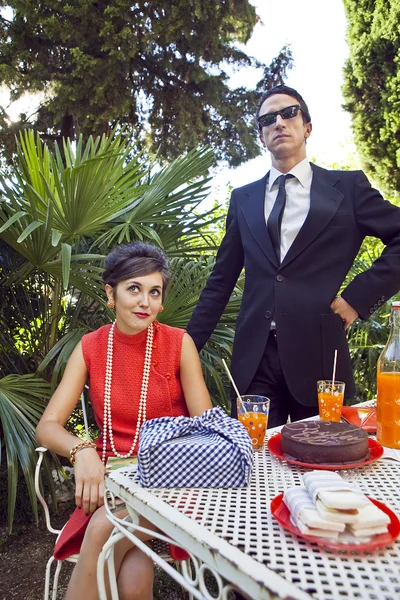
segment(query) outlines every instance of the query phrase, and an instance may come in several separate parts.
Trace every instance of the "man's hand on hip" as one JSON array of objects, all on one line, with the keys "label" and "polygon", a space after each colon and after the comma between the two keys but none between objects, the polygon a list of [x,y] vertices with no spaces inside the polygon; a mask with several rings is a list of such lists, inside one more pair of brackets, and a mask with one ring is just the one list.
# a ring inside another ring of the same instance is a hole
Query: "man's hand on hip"
[{"label": "man's hand on hip", "polygon": [[331,305],[332,310],[336,313],[339,314],[342,319],[344,324],[344,328],[347,329],[355,320],[359,316],[356,310],[355,310],[340,296],[336,296],[334,300]]}]

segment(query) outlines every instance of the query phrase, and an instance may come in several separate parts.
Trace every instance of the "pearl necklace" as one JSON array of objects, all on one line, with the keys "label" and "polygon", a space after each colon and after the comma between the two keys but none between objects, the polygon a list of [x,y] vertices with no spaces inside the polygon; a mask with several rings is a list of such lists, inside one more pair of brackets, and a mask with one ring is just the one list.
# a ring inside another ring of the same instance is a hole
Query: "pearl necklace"
[{"label": "pearl necklace", "polygon": [[133,453],[136,445],[138,441],[140,428],[146,420],[146,404],[151,362],[153,343],[153,336],[154,332],[152,322],[147,329],[146,345],[142,383],[138,411],[137,425],[132,446],[127,454],[120,454],[116,449],[114,443],[112,425],[111,402],[112,367],[113,359],[113,352],[114,330],[116,323],[115,321],[109,330],[107,349],[106,368],[104,398],[104,412],[103,435],[103,442],[102,461],[106,465],[107,455],[106,457],[107,443],[107,429],[110,439],[111,447],[114,455],[120,458],[129,458]]}]

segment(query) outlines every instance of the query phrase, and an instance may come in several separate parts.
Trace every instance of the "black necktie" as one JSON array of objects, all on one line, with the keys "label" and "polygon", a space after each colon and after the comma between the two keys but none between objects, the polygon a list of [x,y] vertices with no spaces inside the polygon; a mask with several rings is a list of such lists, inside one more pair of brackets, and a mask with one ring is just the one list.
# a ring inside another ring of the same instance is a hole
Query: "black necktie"
[{"label": "black necktie", "polygon": [[279,185],[278,193],[267,223],[268,228],[272,243],[279,263],[280,263],[281,228],[282,219],[286,202],[286,193],[285,184],[287,179],[295,176],[289,174],[279,176],[277,180]]}]

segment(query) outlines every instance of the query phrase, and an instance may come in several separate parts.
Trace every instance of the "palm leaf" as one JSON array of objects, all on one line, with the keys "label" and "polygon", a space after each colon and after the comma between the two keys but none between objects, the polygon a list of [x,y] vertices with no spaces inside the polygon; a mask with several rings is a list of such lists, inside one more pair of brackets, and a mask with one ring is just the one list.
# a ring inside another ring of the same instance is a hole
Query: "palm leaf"
[{"label": "palm leaf", "polygon": [[[215,264],[215,258],[203,256],[197,261],[180,258],[171,259],[171,270],[173,274],[164,303],[165,310],[160,316],[160,321],[164,322],[171,326],[185,328],[198,301],[199,296]],[[214,404],[219,405],[229,410],[228,386],[222,370],[221,359],[230,357],[234,333],[232,326],[235,322],[241,302],[240,288],[237,288],[229,302],[220,321],[200,355],[202,363],[204,375]]]},{"label": "palm leaf", "polygon": [[25,479],[32,509],[37,522],[37,506],[35,494],[33,473],[36,462],[35,446],[36,448],[35,428],[41,416],[45,405],[43,398],[50,398],[50,385],[44,381],[32,375],[9,375],[0,380],[0,420],[2,431],[2,441],[5,447],[8,470],[8,514],[9,526],[11,530],[15,507],[17,492],[19,467],[21,468]]},{"label": "palm leaf", "polygon": [[174,234],[174,242],[183,237],[183,232],[193,232],[204,225],[204,217],[195,214],[194,210],[207,195],[209,190],[207,186],[209,179],[195,179],[207,172],[214,160],[213,153],[208,149],[192,150],[187,155],[175,160],[172,164],[151,176],[144,191],[131,207],[121,211],[114,219],[114,227],[104,233],[97,243],[108,245],[125,240],[143,239],[144,234],[166,247],[161,232],[157,229],[157,225],[165,226],[169,229],[176,227]]},{"label": "palm leaf", "polygon": [[[214,210],[201,211],[200,203],[208,193],[207,172],[214,159],[209,149],[196,150],[161,169],[153,162],[144,159],[121,134],[114,131],[110,137],[90,138],[85,144],[81,137],[75,147],[66,141],[62,153],[57,144],[52,151],[29,130],[21,135],[10,180],[0,174],[0,244],[13,259],[0,263],[0,326],[0,376],[16,371],[31,379],[15,379],[21,389],[13,389],[7,376],[0,380],[1,426],[7,439],[6,456],[10,466],[9,521],[11,527],[15,504],[17,474],[20,464],[29,486],[35,460],[31,452],[34,445],[34,427],[44,407],[43,401],[59,381],[68,358],[83,334],[111,321],[112,315],[106,306],[102,276],[103,259],[111,244],[138,239],[151,240],[167,249],[176,262],[176,271],[165,313],[171,324],[185,327],[213,265],[213,260],[200,255],[216,248],[211,235],[203,229],[220,219]],[[203,364],[215,400],[221,403],[226,385],[221,375],[218,358],[221,351],[229,355],[233,332],[231,328],[240,301],[235,295],[204,353]],[[30,389],[38,382],[44,387],[41,397],[37,399]],[[51,381],[50,385],[28,373],[35,370],[40,362],[39,374]],[[190,260],[178,260],[186,254]],[[22,399],[27,408],[22,410]],[[32,501],[32,488],[28,486]]]},{"label": "palm leaf", "polygon": [[53,392],[60,380],[66,365],[71,354],[84,335],[91,330],[88,328],[76,328],[67,333],[53,346],[39,366],[37,372],[39,375],[44,373],[49,366],[52,365],[51,391]]}]

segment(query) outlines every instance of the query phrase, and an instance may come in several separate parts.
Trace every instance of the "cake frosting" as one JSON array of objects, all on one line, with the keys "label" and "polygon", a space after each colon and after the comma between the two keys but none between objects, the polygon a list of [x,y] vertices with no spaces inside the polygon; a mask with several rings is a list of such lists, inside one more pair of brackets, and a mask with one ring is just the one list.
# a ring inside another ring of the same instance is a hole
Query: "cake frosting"
[{"label": "cake frosting", "polygon": [[367,459],[369,455],[368,435],[365,431],[348,423],[325,421],[303,421],[289,424],[284,426],[281,431],[281,446],[283,454],[288,457],[299,461],[314,464],[342,464],[358,462]]}]

